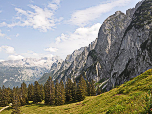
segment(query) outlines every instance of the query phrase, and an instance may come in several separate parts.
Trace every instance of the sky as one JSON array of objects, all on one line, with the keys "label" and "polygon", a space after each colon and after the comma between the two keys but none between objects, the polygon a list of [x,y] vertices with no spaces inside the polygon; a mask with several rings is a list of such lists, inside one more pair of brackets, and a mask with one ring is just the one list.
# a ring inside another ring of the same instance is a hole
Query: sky
[{"label": "sky", "polygon": [[99,29],[106,18],[113,14],[117,11],[121,11],[126,14],[126,10],[134,7],[141,0],[0,0],[0,61],[9,60],[14,60],[26,58],[36,58],[47,57],[58,56],[63,59],[65,59],[67,55],[72,53],[75,50],[87,46],[98,37]]}]

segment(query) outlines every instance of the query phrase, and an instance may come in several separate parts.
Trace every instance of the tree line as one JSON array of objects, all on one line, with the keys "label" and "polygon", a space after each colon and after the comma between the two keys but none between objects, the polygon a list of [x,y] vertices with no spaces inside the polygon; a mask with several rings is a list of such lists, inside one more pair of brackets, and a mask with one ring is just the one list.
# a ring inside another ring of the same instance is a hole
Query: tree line
[{"label": "tree line", "polygon": [[20,106],[23,106],[29,103],[29,101],[33,101],[33,103],[35,103],[42,102],[44,99],[45,104],[50,105],[57,105],[57,106],[65,104],[67,102],[73,102],[80,101],[84,100],[86,96],[94,96],[102,93],[99,87],[96,92],[95,89],[95,85],[93,79],[91,82],[84,80],[83,76],[81,75],[78,84],[74,79],[74,83],[69,77],[66,82],[65,85],[61,79],[60,83],[57,79],[55,83],[54,82],[50,76],[44,85],[41,84],[41,85],[36,81],[35,80],[34,84],[29,84],[27,88],[27,85],[23,82],[21,85],[21,87],[14,87],[13,89],[7,88],[6,89],[4,85],[2,88],[0,86],[0,106],[6,106],[10,104],[8,103],[12,103],[12,108],[14,109],[12,113],[13,114],[20,113]]}]

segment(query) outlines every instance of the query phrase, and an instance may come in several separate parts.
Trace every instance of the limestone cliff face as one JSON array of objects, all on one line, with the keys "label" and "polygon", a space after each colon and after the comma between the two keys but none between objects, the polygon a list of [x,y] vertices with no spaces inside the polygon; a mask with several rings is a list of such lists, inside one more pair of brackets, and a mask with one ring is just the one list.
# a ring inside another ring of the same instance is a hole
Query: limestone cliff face
[{"label": "limestone cliff face", "polygon": [[84,47],[84,48],[83,52],[75,57],[74,60],[69,67],[64,73],[64,75],[59,78],[62,78],[64,81],[65,83],[68,77],[72,79],[72,80],[76,78],[82,74],[83,72],[84,74],[84,68],[86,64],[88,53],[89,55],[89,52],[95,48],[97,42],[97,38],[95,41],[90,44],[89,45],[88,47]]},{"label": "limestone cliff face", "polygon": [[106,88],[108,90],[115,86],[115,85],[119,85],[129,80],[129,79],[138,75],[150,68],[151,68],[152,64],[151,48],[152,44],[151,39],[151,30],[152,24],[151,26],[152,13],[151,11],[152,1],[148,0],[143,0],[143,1],[137,4],[135,8],[136,9],[131,9],[127,11],[126,15],[120,12],[116,12],[113,16],[109,17],[100,28],[99,33],[97,44],[95,48],[95,50],[98,60],[101,65],[100,74],[99,72],[100,78],[100,79],[105,78],[105,79],[109,79],[109,81]]},{"label": "limestone cliff face", "polygon": [[113,85],[119,85],[123,83],[131,78],[136,76],[140,74],[148,69],[152,68],[152,38],[152,1],[150,0],[144,0],[146,1],[142,1],[142,3],[136,10],[129,25],[126,29],[124,34],[122,38],[122,41],[120,47],[118,51],[118,55],[115,59],[114,63],[110,73],[110,80],[108,89],[109,88]]},{"label": "limestone cliff face", "polygon": [[143,0],[137,4],[135,8],[127,10],[125,14],[120,11],[118,11],[113,15],[107,18],[102,25],[99,31],[98,38],[92,43],[87,47],[83,48],[83,51],[78,51],[81,52],[75,55],[76,56],[71,55],[67,56],[66,60],[61,64],[59,68],[54,72],[52,76],[54,80],[59,79],[63,79],[64,82],[66,82],[67,78],[75,79],[77,80],[81,74],[87,79],[89,80],[93,79],[97,82],[105,82],[104,88],[108,90],[112,89],[115,85],[119,85],[129,80],[129,79],[138,75],[150,68],[152,68],[152,0]]}]

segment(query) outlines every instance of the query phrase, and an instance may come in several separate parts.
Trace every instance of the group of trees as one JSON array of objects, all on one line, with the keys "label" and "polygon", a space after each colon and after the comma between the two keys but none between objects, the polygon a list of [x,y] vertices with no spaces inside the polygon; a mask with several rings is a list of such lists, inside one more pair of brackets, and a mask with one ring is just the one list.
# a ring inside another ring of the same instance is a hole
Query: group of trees
[{"label": "group of trees", "polygon": [[0,86],[0,106],[6,106],[10,104],[8,103],[10,103],[14,104],[12,106],[14,110],[12,113],[14,113],[13,114],[18,112],[19,114],[19,107],[25,105],[29,103],[29,101],[33,101],[33,103],[36,103],[41,102],[44,100],[46,105],[62,105],[66,103],[64,102],[72,102],[81,101],[85,99],[85,96],[93,96],[101,93],[101,90],[98,88],[96,92],[93,79],[91,82],[84,80],[83,76],[80,76],[80,79],[78,83],[75,82],[77,81],[72,82],[72,81],[69,77],[65,85],[61,79],[60,83],[57,79],[55,83],[54,82],[50,76],[44,86],[39,84],[36,80],[34,83],[35,84],[29,84],[27,88],[26,84],[24,82],[22,83],[20,89],[19,87],[15,87],[12,89],[3,87],[1,88]]},{"label": "group of trees", "polygon": [[[46,104],[53,105],[62,105],[66,103],[64,102],[70,102],[81,101],[85,99],[85,96],[92,96],[96,95],[95,87],[94,84],[93,80],[90,82],[84,80],[83,76],[80,76],[80,79],[78,83],[75,82],[77,81],[71,82],[73,81],[69,78],[68,78],[66,83],[64,86],[62,79],[59,83],[58,80],[55,82],[55,85],[54,84],[54,82],[53,82],[51,77],[49,77],[49,78],[45,84],[44,87],[45,99],[44,99]],[[97,94],[101,94],[101,90],[99,89],[98,88]]]},{"label": "group of trees", "polygon": [[20,89],[18,86],[13,88],[14,89],[6,88],[4,86],[1,88],[0,86],[0,106],[6,106],[10,104],[11,102],[12,104],[12,108],[14,109],[12,113],[13,114],[20,113],[20,111],[19,107],[27,104],[28,104],[32,99],[33,103],[41,102],[44,98],[44,92],[43,85],[38,84],[37,80],[36,82],[35,80],[34,85],[33,84],[29,84],[28,88],[27,86],[24,82],[22,83]]}]

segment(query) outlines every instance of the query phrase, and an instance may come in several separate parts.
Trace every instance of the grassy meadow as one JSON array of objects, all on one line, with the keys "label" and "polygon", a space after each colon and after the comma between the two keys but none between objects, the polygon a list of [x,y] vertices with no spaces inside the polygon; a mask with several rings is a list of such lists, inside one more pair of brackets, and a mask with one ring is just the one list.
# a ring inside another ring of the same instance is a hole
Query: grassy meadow
[{"label": "grassy meadow", "polygon": [[[29,103],[31,104],[20,107],[21,113],[24,114],[89,114],[87,113],[94,114],[135,114],[144,113],[146,105],[145,96],[148,95],[148,91],[151,90],[152,90],[152,68],[144,73],[133,79],[125,83],[118,87],[113,89],[110,91],[97,96],[94,96],[86,97],[84,101],[73,103],[66,104],[61,106],[53,106],[45,105],[44,102],[36,104],[35,104]],[[1,114],[11,114],[12,110],[11,107],[1,112]]]}]

